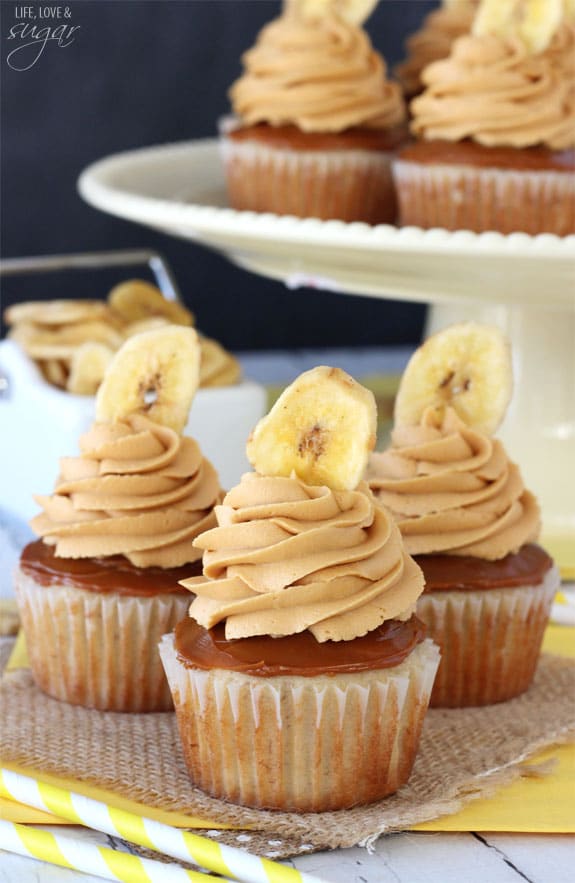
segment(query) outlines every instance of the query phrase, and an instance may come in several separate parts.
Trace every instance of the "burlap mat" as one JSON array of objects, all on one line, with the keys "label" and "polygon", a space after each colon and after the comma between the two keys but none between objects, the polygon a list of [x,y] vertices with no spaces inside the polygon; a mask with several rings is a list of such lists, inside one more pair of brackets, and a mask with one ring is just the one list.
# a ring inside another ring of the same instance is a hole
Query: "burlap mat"
[{"label": "burlap mat", "polygon": [[244,809],[208,797],[191,786],[184,764],[173,713],[143,715],[106,713],[76,707],[50,699],[36,689],[26,669],[5,675],[0,686],[1,725],[0,754],[4,761],[90,783],[148,805],[235,825],[242,832],[204,832],[222,842],[243,846],[251,852],[278,858],[324,848],[371,844],[379,834],[404,829],[446,813],[454,813],[473,798],[489,796],[500,786],[526,773],[520,762],[544,747],[570,740],[575,734],[575,663],[571,660],[543,654],[533,687],[524,695],[507,703],[476,709],[430,710],[426,719],[420,751],[409,783],[397,794],[373,805],[338,812],[315,814],[296,814]]}]

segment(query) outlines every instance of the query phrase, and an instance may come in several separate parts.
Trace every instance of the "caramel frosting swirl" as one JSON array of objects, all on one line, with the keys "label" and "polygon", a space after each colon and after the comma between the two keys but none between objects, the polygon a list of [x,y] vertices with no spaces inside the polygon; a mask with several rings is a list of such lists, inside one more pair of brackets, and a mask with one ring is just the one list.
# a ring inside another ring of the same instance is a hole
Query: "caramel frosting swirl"
[{"label": "caramel frosting swirl", "polygon": [[509,460],[500,441],[484,435],[466,426],[452,409],[447,408],[442,419],[432,407],[425,411],[419,426],[397,426],[392,433],[392,446],[384,452],[371,455],[367,480],[379,502],[393,513],[404,539],[408,552],[413,555],[441,553],[473,556],[489,560],[502,558],[537,538],[540,526],[539,508],[534,496],[524,488],[518,467]]},{"label": "caramel frosting swirl", "polygon": [[423,87],[421,76],[422,72],[430,63],[448,57],[454,40],[470,31],[475,13],[475,5],[469,0],[464,0],[456,5],[444,6],[428,14],[425,19],[421,28],[409,37],[406,43],[408,54],[406,60],[396,67],[395,71],[407,95],[416,95]]},{"label": "caramel frosting swirl", "polygon": [[374,50],[366,33],[360,28],[332,14],[308,21],[287,10],[283,15],[263,28],[254,47],[243,55],[245,74],[231,87],[230,94],[233,110],[245,125],[265,122],[272,125],[294,124],[304,132],[337,132],[354,127],[390,129],[405,120],[405,108],[399,85],[386,80],[386,66],[381,56]]},{"label": "caramel frosting swirl", "polygon": [[518,148],[541,145],[560,151],[575,146],[575,24],[566,22],[556,32],[549,46],[538,54],[531,53],[518,38],[502,38],[492,35],[462,37],[454,43],[450,57],[427,67],[422,75],[427,90],[410,104],[413,114],[412,131],[421,138],[454,141],[470,138],[486,146],[509,146]]},{"label": "caramel frosting swirl", "polygon": [[226,619],[226,639],[259,635],[284,636],[309,630],[319,642],[350,640],[365,634],[389,619],[408,619],[423,588],[423,573],[405,551],[401,536],[390,515],[378,506],[365,482],[354,491],[333,491],[324,486],[310,486],[295,478],[265,477],[249,472],[216,509],[218,526],[197,538],[193,544],[204,551],[204,575],[181,583],[197,594],[190,607],[190,616],[207,629]]},{"label": "caramel frosting swirl", "polygon": [[121,554],[137,567],[177,567],[199,559],[202,553],[191,544],[196,536],[216,523],[213,507],[221,498],[218,476],[210,462],[204,458],[196,442],[156,423],[141,415],[134,415],[118,423],[95,423],[80,439],[81,456],[61,458],[59,475],[53,495],[34,497],[44,511],[31,521],[31,526],[49,545],[53,545],[57,556],[67,558],[104,557]]}]

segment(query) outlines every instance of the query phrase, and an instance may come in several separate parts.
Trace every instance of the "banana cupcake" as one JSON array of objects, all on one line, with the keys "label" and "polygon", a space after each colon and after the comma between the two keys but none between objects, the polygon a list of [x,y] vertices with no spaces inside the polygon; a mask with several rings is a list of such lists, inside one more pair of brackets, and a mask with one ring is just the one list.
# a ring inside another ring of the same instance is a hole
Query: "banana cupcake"
[{"label": "banana cupcake", "polygon": [[230,203],[236,209],[376,224],[395,221],[397,208],[390,163],[396,149],[406,140],[406,110],[399,85],[387,79],[385,62],[375,49],[358,22],[368,15],[374,3],[345,4],[338,0],[289,0],[281,16],[262,29],[253,48],[243,55],[245,73],[229,90],[234,117],[224,121],[221,130],[221,148]]},{"label": "banana cupcake", "polygon": [[481,0],[470,35],[455,41],[449,58],[427,66],[421,76],[427,89],[409,105],[412,113],[411,129],[416,140],[401,151],[394,169],[402,224],[479,231],[551,233],[561,236],[575,233],[575,26],[573,5],[562,0],[523,0],[507,5],[498,0]]},{"label": "banana cupcake", "polygon": [[246,451],[256,471],[245,475],[216,508],[218,526],[198,537],[193,544],[204,552],[204,576],[183,582],[196,596],[185,619],[162,641],[161,654],[174,699],[184,754],[193,783],[210,794],[242,805],[296,811],[332,810],[375,801],[397,790],[409,778],[438,661],[438,651],[413,613],[424,584],[421,572],[406,552],[394,520],[377,505],[362,475],[375,438],[376,414],[374,396],[339,369],[319,367],[302,375],[288,388],[251,435]]},{"label": "banana cupcake", "polygon": [[442,656],[430,705],[453,707],[490,704],[513,698],[528,689],[534,675],[553,597],[559,585],[559,573],[548,554],[536,543],[540,528],[539,506],[533,494],[525,489],[518,467],[509,459],[500,441],[492,437],[505,413],[513,389],[509,343],[499,329],[468,323],[449,327],[428,339],[412,358],[401,381],[395,408],[395,425],[390,448],[371,457],[367,480],[378,501],[393,514],[408,549],[425,575],[425,589],[417,605],[417,615],[426,623],[430,636],[441,648]]},{"label": "banana cupcake", "polygon": [[43,691],[60,700],[102,710],[138,712],[169,710],[173,704],[157,651],[158,639],[184,616],[189,604],[189,593],[177,583],[185,577],[201,573],[201,551],[193,546],[194,537],[215,525],[214,505],[222,498],[217,475],[193,439],[181,436],[198,382],[200,353],[196,332],[190,328],[171,326],[131,337],[116,354],[98,391],[95,423],[80,440],[80,456],[62,458],[54,494],[35,497],[43,511],[30,522],[40,539],[25,547],[16,573],[15,588],[34,681]]},{"label": "banana cupcake", "polygon": [[421,92],[424,87],[421,78],[422,71],[432,62],[448,57],[454,40],[470,31],[477,5],[478,0],[441,0],[441,6],[427,15],[420,29],[411,35],[406,42],[408,53],[407,58],[394,69],[407,98],[412,98]]}]

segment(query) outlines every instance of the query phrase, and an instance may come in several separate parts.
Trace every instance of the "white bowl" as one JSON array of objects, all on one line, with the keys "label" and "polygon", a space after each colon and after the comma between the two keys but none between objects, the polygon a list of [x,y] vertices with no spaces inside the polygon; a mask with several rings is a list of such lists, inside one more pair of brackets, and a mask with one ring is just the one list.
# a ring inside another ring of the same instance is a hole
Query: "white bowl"
[{"label": "white bowl", "polygon": [[[23,519],[29,519],[39,511],[32,494],[46,494],[52,492],[59,469],[59,457],[78,454],[78,438],[94,420],[94,397],[73,395],[48,384],[35,364],[12,340],[0,342],[0,374],[7,378],[7,390],[0,398],[0,461],[3,467],[3,479],[0,489],[0,507]],[[266,410],[266,392],[263,386],[247,379],[236,385],[199,390],[195,397],[185,432],[196,439],[205,455],[218,470],[222,487],[226,489],[237,483],[241,475],[250,468],[245,455],[246,440],[252,428]]]}]

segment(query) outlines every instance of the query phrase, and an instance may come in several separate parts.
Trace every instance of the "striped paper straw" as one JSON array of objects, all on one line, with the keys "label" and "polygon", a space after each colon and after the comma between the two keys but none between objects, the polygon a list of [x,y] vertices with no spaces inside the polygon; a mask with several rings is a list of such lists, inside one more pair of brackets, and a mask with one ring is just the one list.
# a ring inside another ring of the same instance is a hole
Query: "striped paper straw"
[{"label": "striped paper straw", "polygon": [[187,870],[173,864],[167,864],[94,844],[60,833],[55,833],[31,826],[0,820],[0,848],[7,851],[106,879],[126,883],[205,883],[210,879],[215,879],[197,871]]},{"label": "striped paper straw", "polygon": [[0,772],[0,796],[5,797],[50,813],[75,824],[80,824],[142,846],[179,860],[192,863],[243,883],[321,883],[319,878],[209,839],[114,807],[71,791],[47,784],[24,775],[2,768]]}]

